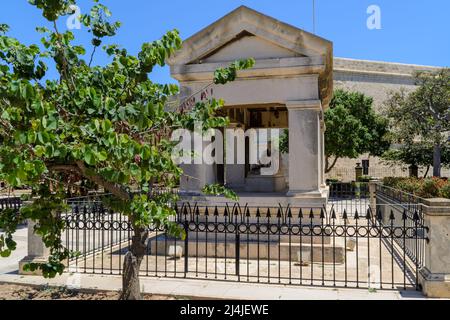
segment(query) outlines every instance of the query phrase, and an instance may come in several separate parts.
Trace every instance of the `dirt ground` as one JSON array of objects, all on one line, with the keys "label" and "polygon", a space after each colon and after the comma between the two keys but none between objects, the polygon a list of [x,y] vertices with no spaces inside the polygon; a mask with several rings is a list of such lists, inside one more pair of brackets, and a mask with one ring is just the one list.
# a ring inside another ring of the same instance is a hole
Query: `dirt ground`
[{"label": "dirt ground", "polygon": [[[73,290],[63,287],[35,286],[0,283],[0,300],[118,300],[119,294],[118,292],[90,291],[81,291]],[[144,300],[177,300],[182,299],[169,296],[154,295],[146,294],[144,296]]]}]

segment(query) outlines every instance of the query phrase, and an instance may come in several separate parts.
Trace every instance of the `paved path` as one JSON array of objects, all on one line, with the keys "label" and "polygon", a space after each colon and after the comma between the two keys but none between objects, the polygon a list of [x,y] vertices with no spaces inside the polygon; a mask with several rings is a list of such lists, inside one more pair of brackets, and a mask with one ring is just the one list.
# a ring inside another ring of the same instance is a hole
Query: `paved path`
[{"label": "paved path", "polygon": [[[286,286],[253,284],[200,280],[141,278],[141,285],[144,293],[163,295],[171,295],[192,298],[204,298],[238,300],[389,300],[412,299],[425,299],[419,292],[409,291],[405,292],[393,291],[380,291],[372,293],[367,290],[355,289],[346,289]],[[41,277],[31,276],[22,276],[12,273],[0,275],[0,282],[23,284],[59,286],[66,286],[79,289],[92,289],[112,291],[117,291],[121,289],[121,276],[111,276],[76,274],[66,274],[55,279],[48,280]]]},{"label": "paved path", "polygon": [[27,255],[27,227],[21,227],[14,235],[14,239],[17,243],[17,250],[13,251],[10,257],[4,258],[0,257],[0,275],[6,273],[13,272],[18,270],[18,262]]}]

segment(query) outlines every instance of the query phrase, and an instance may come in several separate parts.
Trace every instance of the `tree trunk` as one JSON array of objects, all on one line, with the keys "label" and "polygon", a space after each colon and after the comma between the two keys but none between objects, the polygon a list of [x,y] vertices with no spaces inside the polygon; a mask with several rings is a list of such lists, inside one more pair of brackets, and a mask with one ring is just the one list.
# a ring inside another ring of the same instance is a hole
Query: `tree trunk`
[{"label": "tree trunk", "polygon": [[142,298],[139,277],[139,272],[142,261],[146,252],[146,245],[148,237],[148,232],[141,228],[134,226],[134,230],[135,230],[130,250],[126,255],[124,259],[123,268],[123,274],[122,279],[123,285],[120,300],[141,300]]},{"label": "tree trunk", "polygon": [[335,166],[337,162],[338,158],[339,157],[335,157],[335,158],[331,164],[330,166],[329,160],[329,156],[326,156],[325,159],[325,173],[329,173]]},{"label": "tree trunk", "polygon": [[424,178],[427,178],[430,168],[430,164],[429,166],[428,164],[427,169],[424,175]]},{"label": "tree trunk", "polygon": [[441,177],[441,145],[437,144],[434,146],[433,159],[433,176],[436,177]]},{"label": "tree trunk", "polygon": [[122,293],[119,300],[141,300],[142,297],[141,294],[139,276],[140,265],[142,261],[142,258],[140,258],[135,255],[130,251],[125,255],[123,266]]}]

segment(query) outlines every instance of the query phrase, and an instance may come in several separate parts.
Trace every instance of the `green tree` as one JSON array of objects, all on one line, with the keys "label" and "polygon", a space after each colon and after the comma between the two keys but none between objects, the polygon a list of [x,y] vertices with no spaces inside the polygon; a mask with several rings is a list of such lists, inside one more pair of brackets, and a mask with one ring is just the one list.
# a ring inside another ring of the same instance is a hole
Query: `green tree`
[{"label": "green tree", "polygon": [[[427,168],[427,169],[423,177],[427,176],[430,169],[433,165],[433,145],[428,144],[419,142],[403,143],[399,148],[391,149],[384,153],[382,157],[385,160],[389,163],[396,164],[405,164],[411,167],[423,167]],[[450,166],[450,146],[445,146],[442,150],[442,164],[445,166]]]},{"label": "green tree", "polygon": [[[57,216],[66,209],[67,187],[94,184],[113,195],[109,205],[129,217],[133,230],[131,249],[124,258],[122,299],[140,299],[139,268],[145,253],[148,225],[164,226],[171,234],[183,237],[183,232],[169,219],[175,212],[169,203],[171,195],[148,196],[155,182],[173,186],[182,172],[171,157],[175,143],[169,140],[171,131],[180,128],[193,129],[194,122],[203,121],[205,129],[224,126],[229,122],[227,118],[216,116],[216,112],[223,106],[223,101],[214,100],[198,103],[190,110],[167,109],[168,98],[178,93],[178,86],[157,84],[148,79],[155,66],[163,66],[167,58],[182,46],[177,30],[168,32],[159,40],[144,44],[136,57],[117,45],[102,46],[112,61],[104,66],[91,66],[95,52],[102,44],[105,37],[113,37],[120,26],[120,22],[109,22],[109,9],[95,1],[91,11],[79,19],[92,35],[92,52],[88,55],[84,46],[74,44],[74,35],[71,31],[60,32],[57,27],[59,19],[71,13],[69,7],[75,0],[29,0],[53,26],[53,30],[38,28],[43,35],[41,40],[43,48],[37,45],[28,46],[7,35],[8,26],[0,24],[0,178],[14,188],[31,185],[34,195],[32,203],[17,214],[7,209],[0,214],[0,227],[5,232],[0,238],[0,254],[7,257],[16,246],[12,236],[19,224],[26,219],[37,221],[35,232],[43,237],[44,244],[51,250],[47,264],[29,264],[29,270],[41,269],[45,277],[54,277],[64,271],[63,261],[77,253],[68,251],[60,239],[64,224]],[[235,79],[238,70],[251,67],[255,61],[248,59],[233,63],[230,67],[217,70],[214,76],[215,84],[224,84]],[[57,80],[46,77],[48,66],[54,67],[58,74]],[[227,191],[219,186],[213,186],[204,190],[216,193]]]},{"label": "green tree", "polygon": [[436,72],[420,72],[415,75],[416,84],[419,86],[415,91],[408,93],[403,90],[392,93],[386,104],[386,114],[390,120],[390,125],[395,141],[402,144],[410,145],[416,142],[433,145],[433,174],[436,178],[441,176],[442,156],[442,150],[448,143],[450,127],[450,69],[444,68]]},{"label": "green tree", "polygon": [[330,172],[339,158],[357,158],[359,155],[367,153],[374,156],[380,156],[389,148],[390,144],[388,133],[387,120],[381,116],[376,114],[373,108],[373,99],[358,92],[350,92],[342,90],[336,90],[329,107],[325,112],[325,122],[326,126],[325,139],[326,173]]}]

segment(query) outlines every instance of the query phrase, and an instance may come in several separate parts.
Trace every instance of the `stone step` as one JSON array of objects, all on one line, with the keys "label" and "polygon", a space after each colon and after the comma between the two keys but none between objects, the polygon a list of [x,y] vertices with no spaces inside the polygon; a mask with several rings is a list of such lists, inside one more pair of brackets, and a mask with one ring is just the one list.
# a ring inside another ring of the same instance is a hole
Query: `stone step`
[{"label": "stone step", "polygon": [[[240,237],[241,241],[247,241],[247,240],[255,242],[257,241],[264,242],[270,241],[275,242],[290,243],[307,243],[322,244],[322,242],[325,244],[330,244],[332,241],[332,237],[328,236],[324,236],[322,240],[322,236],[316,236],[302,235],[301,237],[298,235],[291,235],[291,236],[284,234],[285,235],[271,234],[270,235],[264,234],[254,234],[240,233]],[[224,241],[226,237],[227,242],[234,242],[236,238],[236,233],[227,233],[219,232],[221,233],[209,232],[198,232],[193,231],[188,233],[188,239],[194,242],[198,239],[200,241],[205,241],[207,238],[209,242],[214,242],[217,237],[217,241]]]},{"label": "stone step", "polygon": [[[338,244],[334,246],[318,244],[294,244],[274,242],[241,242],[239,246],[239,251],[240,259],[259,259],[266,260],[268,259],[286,261],[299,262],[301,252],[302,263],[335,263],[340,264],[344,262],[345,251],[343,246]],[[236,258],[236,246],[234,242],[212,242],[200,241],[196,242],[188,241],[188,257],[228,258],[232,259]],[[163,236],[159,236],[157,242],[154,237],[148,244],[150,250],[149,254],[152,255],[186,256],[185,245],[184,241],[169,239],[165,240]]]}]

